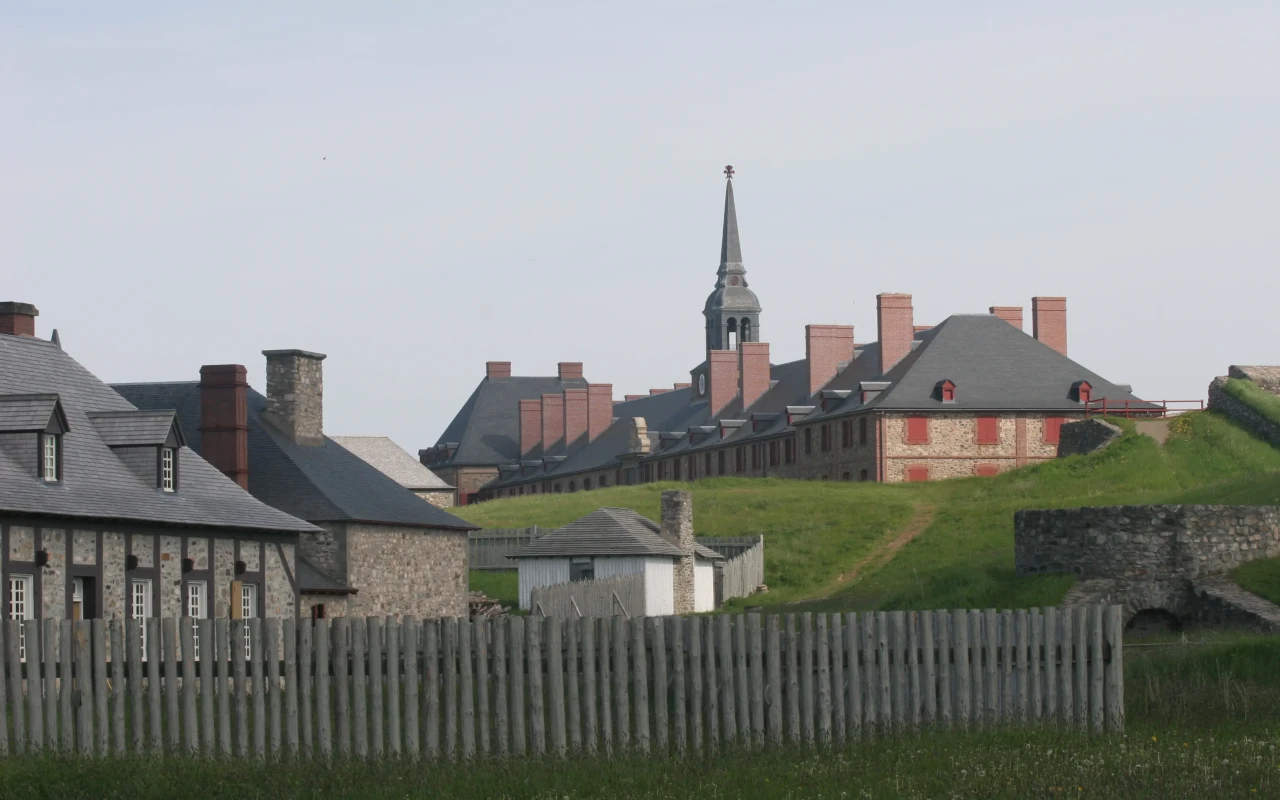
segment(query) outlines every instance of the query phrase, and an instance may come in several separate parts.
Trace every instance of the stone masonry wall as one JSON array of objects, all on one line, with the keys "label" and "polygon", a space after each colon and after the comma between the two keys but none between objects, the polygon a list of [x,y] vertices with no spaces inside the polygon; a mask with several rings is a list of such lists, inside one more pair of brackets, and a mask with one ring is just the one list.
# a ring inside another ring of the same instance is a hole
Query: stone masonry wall
[{"label": "stone masonry wall", "polygon": [[1067,423],[1062,426],[1057,453],[1058,457],[1091,453],[1104,449],[1124,432],[1117,426],[1100,419],[1087,419]]},{"label": "stone masonry wall", "polygon": [[358,616],[413,615],[419,618],[466,616],[468,611],[468,536],[466,532],[380,525],[348,523],[345,532],[347,539],[348,584],[359,591],[348,600],[347,614]]},{"label": "stone masonry wall", "polygon": [[662,535],[686,553],[675,560],[673,578],[674,614],[685,614],[694,612],[695,598],[695,568],[692,493],[685,491],[664,491],[661,496],[661,517],[660,528]]},{"label": "stone masonry wall", "polygon": [[1015,565],[1018,576],[1045,573],[1072,573],[1083,579],[1109,578],[1136,581],[1155,581],[1223,574],[1247,561],[1280,555],[1280,507],[1256,506],[1154,505],[1017,511],[1014,516]]},{"label": "stone masonry wall", "polygon": [[440,489],[436,490],[415,490],[414,494],[425,501],[438,508],[444,509],[453,507],[455,503],[454,491],[451,489]]},{"label": "stone masonry wall", "polygon": [[907,440],[908,414],[888,413],[885,419],[885,482],[899,482],[907,480],[908,470],[913,467],[927,467],[930,480],[976,475],[980,467],[990,467],[1000,472],[1057,456],[1057,444],[1045,441],[1045,420],[1043,415],[1015,414],[997,414],[998,441],[994,444],[979,444],[977,438],[978,416],[989,416],[972,413],[957,412],[944,414],[929,414],[929,440],[927,444],[909,444]]},{"label": "stone masonry wall", "polygon": [[1243,426],[1256,436],[1280,448],[1280,428],[1245,404],[1225,392],[1223,387],[1227,381],[1227,377],[1218,377],[1210,384],[1208,392],[1208,407],[1212,410],[1224,415]]},{"label": "stone masonry wall", "polygon": [[1268,392],[1273,394],[1280,395],[1280,366],[1248,366],[1230,365],[1227,377],[1249,380]]}]

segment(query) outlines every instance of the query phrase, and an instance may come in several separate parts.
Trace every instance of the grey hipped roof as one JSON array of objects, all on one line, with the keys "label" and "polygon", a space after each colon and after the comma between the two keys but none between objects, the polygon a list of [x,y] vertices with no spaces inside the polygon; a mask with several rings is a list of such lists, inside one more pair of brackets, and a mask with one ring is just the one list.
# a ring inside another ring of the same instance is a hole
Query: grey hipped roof
[{"label": "grey hipped roof", "polygon": [[450,490],[454,488],[429,470],[419,461],[386,436],[335,436],[330,438],[368,463],[407,489],[420,491],[435,490]]},{"label": "grey hipped roof", "polygon": [[[518,402],[523,399],[538,399],[543,394],[559,394],[566,388],[584,388],[588,385],[585,379],[562,380],[557,377],[512,376],[505,378],[484,378],[439,438],[437,444],[458,443],[457,449],[448,463],[452,465],[493,465],[517,462],[520,458]],[[530,457],[541,458],[540,452]]]},{"label": "grey hipped roof", "polygon": [[[606,507],[598,509],[512,553],[513,558],[582,556],[682,556],[680,549],[660,535],[660,526],[631,509]],[[707,560],[723,559],[721,555],[701,545],[695,545],[695,555]]]},{"label": "grey hipped roof", "polygon": [[129,411],[92,412],[87,416],[106,444],[111,447],[146,446],[162,446],[168,442],[172,434],[179,444],[186,444],[180,427],[176,425],[176,412],[172,410],[150,411],[136,410]]},{"label": "grey hipped roof", "polygon": [[0,395],[35,394],[56,396],[68,422],[62,444],[62,479],[51,484],[37,478],[34,467],[18,463],[0,450],[0,511],[40,515],[266,531],[285,533],[316,530],[311,525],[254,498],[188,448],[178,449],[179,483],[177,492],[167,493],[143,482],[110,448],[88,415],[106,412],[137,413],[135,407],[84,368],[56,344],[32,337],[0,335]]},{"label": "grey hipped roof", "polygon": [[[319,446],[298,445],[262,418],[267,398],[251,388],[247,392],[249,468],[249,491],[262,502],[312,522],[335,522],[346,521],[428,528],[473,530],[477,527],[429,504],[327,436]],[[142,408],[174,408],[191,447],[199,452],[203,442],[200,430],[200,386],[195,382],[124,384],[113,387],[122,395]]]}]

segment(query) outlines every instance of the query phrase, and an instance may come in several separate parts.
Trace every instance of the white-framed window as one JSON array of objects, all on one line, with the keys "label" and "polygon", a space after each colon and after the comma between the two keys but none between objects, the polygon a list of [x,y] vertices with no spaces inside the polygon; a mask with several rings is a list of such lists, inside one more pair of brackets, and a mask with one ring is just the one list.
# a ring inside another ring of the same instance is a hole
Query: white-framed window
[{"label": "white-framed window", "polygon": [[196,620],[203,619],[207,617],[207,583],[203,581],[189,581],[187,584],[186,615],[191,621],[193,629],[193,660],[198,660],[200,651],[200,645]]},{"label": "white-framed window", "polygon": [[[241,587],[241,616],[245,621],[257,616],[258,584],[244,583]],[[252,657],[250,628],[246,621],[244,629],[245,656],[247,660]]]},{"label": "white-framed window", "polygon": [[57,482],[59,478],[59,447],[58,436],[54,434],[42,434],[42,477],[45,482]]},{"label": "white-framed window", "polygon": [[85,582],[83,578],[72,578],[71,617],[74,620],[80,620],[84,619]]},{"label": "white-framed window", "polygon": [[173,492],[176,490],[175,469],[175,450],[172,448],[161,448],[161,487],[164,492]]},{"label": "white-framed window", "polygon": [[142,659],[147,660],[147,621],[152,615],[152,581],[148,579],[133,579],[130,585],[130,612],[131,618],[138,621],[139,625]]},{"label": "white-framed window", "polygon": [[[10,618],[16,620],[24,620],[33,619],[35,610],[34,583],[33,576],[25,575],[11,575],[8,579],[9,605]],[[25,661],[25,626],[20,626],[20,657]]]}]

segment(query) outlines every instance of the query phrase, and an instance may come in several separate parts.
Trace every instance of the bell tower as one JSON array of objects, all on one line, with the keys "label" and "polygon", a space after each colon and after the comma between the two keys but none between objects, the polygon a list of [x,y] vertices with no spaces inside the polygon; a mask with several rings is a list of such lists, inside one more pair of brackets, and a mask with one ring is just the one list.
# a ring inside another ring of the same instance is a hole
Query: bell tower
[{"label": "bell tower", "polygon": [[760,342],[760,304],[755,294],[749,288],[742,259],[732,181],[735,172],[732,166],[726,166],[724,172],[726,179],[726,189],[720,263],[715,288],[708,298],[703,311],[706,321],[706,350],[736,350],[741,342]]}]

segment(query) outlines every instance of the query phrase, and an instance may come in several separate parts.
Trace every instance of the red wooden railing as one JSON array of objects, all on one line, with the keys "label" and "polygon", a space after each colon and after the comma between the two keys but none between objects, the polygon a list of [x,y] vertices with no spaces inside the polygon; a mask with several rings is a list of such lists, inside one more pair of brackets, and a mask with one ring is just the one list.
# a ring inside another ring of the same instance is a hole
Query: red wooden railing
[{"label": "red wooden railing", "polygon": [[1084,405],[1085,417],[1096,416],[1120,416],[1125,418],[1146,417],[1167,418],[1189,411],[1204,409],[1205,400],[1110,400],[1101,397],[1100,399],[1087,401]]}]

